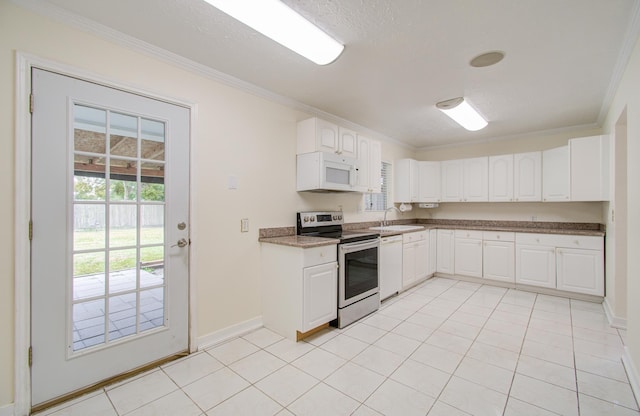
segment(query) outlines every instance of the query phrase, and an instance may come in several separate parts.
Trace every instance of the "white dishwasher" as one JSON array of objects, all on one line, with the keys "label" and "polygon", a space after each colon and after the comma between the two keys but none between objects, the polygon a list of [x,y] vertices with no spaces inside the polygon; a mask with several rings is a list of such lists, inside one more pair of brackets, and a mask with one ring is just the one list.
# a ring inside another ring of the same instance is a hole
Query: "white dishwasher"
[{"label": "white dishwasher", "polygon": [[401,234],[396,236],[382,237],[380,244],[379,269],[379,287],[380,299],[383,300],[395,294],[401,290],[402,286],[402,272],[403,240]]}]

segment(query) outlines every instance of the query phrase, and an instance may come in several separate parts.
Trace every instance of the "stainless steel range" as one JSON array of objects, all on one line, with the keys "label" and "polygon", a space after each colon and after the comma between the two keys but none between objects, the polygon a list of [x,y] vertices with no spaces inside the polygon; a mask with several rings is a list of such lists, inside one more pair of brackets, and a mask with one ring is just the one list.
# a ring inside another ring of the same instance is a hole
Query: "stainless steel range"
[{"label": "stainless steel range", "polygon": [[332,324],[342,328],[377,310],[380,304],[379,289],[379,267],[378,263],[379,251],[379,234],[372,232],[357,232],[343,231],[343,213],[338,211],[317,211],[313,212],[298,212],[297,217],[297,235],[324,237],[341,239],[337,247],[338,267],[338,320]]}]

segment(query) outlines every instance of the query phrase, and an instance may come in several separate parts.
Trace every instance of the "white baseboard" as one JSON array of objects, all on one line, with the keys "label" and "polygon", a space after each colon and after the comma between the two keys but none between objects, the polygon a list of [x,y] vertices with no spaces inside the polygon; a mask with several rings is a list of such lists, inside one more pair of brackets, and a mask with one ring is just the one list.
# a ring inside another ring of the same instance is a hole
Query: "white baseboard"
[{"label": "white baseboard", "polygon": [[640,375],[634,361],[631,356],[629,350],[625,345],[622,360],[624,366],[633,392],[637,402],[640,402]]},{"label": "white baseboard", "polygon": [[614,313],[609,302],[606,296],[602,304],[607,318],[610,325],[612,327],[620,329],[627,329],[627,320],[624,318],[617,317]]},{"label": "white baseboard", "polygon": [[1,407],[0,408],[0,416],[14,416],[14,405],[12,404],[8,404],[10,405],[5,405]]},{"label": "white baseboard", "polygon": [[203,336],[197,338],[197,349],[201,350],[205,349],[250,332],[263,326],[262,316],[258,316],[258,317],[239,323]]}]

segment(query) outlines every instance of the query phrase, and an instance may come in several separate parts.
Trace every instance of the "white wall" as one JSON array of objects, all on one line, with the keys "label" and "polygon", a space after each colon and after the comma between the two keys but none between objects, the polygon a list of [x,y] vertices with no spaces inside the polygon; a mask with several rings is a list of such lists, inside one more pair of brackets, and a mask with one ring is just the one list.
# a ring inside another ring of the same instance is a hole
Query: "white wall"
[{"label": "white wall", "polygon": [[[295,225],[295,212],[305,209],[334,208],[342,204],[347,221],[376,219],[380,215],[358,212],[361,195],[299,194],[295,191],[296,122],[309,116],[301,112],[225,85],[208,77],[190,72],[150,56],[67,26],[23,9],[5,0],[0,0],[0,116],[0,194],[0,225],[3,237],[0,241],[0,391],[0,406],[13,402],[14,284],[13,218],[14,192],[20,196],[29,189],[14,190],[14,117],[15,53],[19,51],[65,64],[135,88],[197,104],[197,117],[193,126],[192,149],[192,276],[197,288],[197,336],[204,336],[261,315],[260,247],[257,228]],[[383,160],[411,157],[412,150],[385,141],[382,150]],[[231,175],[238,177],[238,190],[227,190],[227,178]],[[250,218],[250,233],[240,233],[240,218]]]}]

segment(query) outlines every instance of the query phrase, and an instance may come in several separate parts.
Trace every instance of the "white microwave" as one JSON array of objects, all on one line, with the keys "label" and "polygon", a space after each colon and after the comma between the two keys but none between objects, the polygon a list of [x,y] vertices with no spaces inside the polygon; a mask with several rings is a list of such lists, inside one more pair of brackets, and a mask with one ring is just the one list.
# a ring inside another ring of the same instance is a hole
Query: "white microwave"
[{"label": "white microwave", "polygon": [[314,191],[318,192],[331,191],[354,191],[358,182],[358,163],[355,158],[347,157],[325,152],[313,152],[297,155],[297,191]]}]

